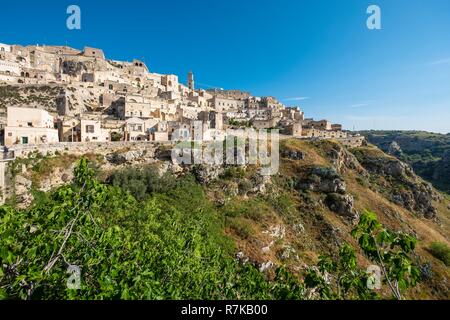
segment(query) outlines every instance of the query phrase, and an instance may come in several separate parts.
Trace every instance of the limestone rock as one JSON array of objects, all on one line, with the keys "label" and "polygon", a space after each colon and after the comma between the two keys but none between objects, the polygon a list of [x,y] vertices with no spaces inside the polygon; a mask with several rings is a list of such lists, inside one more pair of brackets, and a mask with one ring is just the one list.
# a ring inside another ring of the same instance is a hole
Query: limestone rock
[{"label": "limestone rock", "polygon": [[402,154],[402,150],[399,144],[395,141],[394,141],[389,145],[388,149],[388,153],[392,155],[397,156]]},{"label": "limestone rock", "polygon": [[269,262],[262,263],[259,268],[260,272],[264,272],[268,270],[269,270],[274,267],[274,263],[271,261],[267,261]]},{"label": "limestone rock", "polygon": [[301,151],[289,150],[283,150],[281,151],[281,155],[284,159],[285,158],[293,160],[304,160],[307,154]]},{"label": "limestone rock", "polygon": [[220,174],[222,174],[224,170],[223,167],[219,166],[205,165],[196,165],[192,167],[192,172],[194,175],[197,181],[201,184],[207,184],[218,178]]},{"label": "limestone rock", "polygon": [[346,218],[353,220],[357,218],[358,216],[357,212],[354,209],[354,199],[351,195],[345,194],[345,195],[334,193],[332,193],[327,195],[325,202],[329,209]]},{"label": "limestone rock", "polygon": [[355,156],[346,149],[346,148],[339,144],[336,144],[332,149],[327,152],[328,156],[331,160],[335,169],[340,173],[342,173],[349,169],[357,171],[361,175],[367,176],[367,172],[361,165]]},{"label": "limestone rock", "polygon": [[284,238],[286,233],[286,229],[284,226],[280,225],[276,225],[274,226],[268,227],[270,228],[262,233],[267,234],[273,238],[282,239]]},{"label": "limestone rock", "polygon": [[339,193],[344,194],[346,191],[346,186],[345,182],[337,172],[334,168],[315,167],[310,170],[306,180],[300,181],[297,184],[297,190],[309,190],[318,192],[331,193]]},{"label": "limestone rock", "polygon": [[22,176],[18,175],[15,179],[15,191],[18,203],[18,207],[23,209],[27,207],[31,204],[34,199],[33,195],[30,193],[30,189],[32,185],[32,181],[31,181],[26,178]]},{"label": "limestone rock", "polygon": [[143,151],[139,151],[135,150],[137,151],[130,151],[122,153],[115,153],[107,154],[105,157],[107,161],[111,163],[116,165],[120,165],[126,163],[142,160],[143,155]]}]

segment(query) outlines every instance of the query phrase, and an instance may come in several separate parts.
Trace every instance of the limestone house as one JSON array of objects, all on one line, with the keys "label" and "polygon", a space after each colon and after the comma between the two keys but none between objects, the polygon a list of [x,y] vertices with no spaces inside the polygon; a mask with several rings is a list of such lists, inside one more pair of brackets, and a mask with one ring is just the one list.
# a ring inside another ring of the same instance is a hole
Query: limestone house
[{"label": "limestone house", "polygon": [[100,49],[88,47],[85,47],[82,53],[83,56],[87,57],[96,58],[104,60],[105,58],[105,56],[102,50]]},{"label": "limestone house", "polygon": [[161,78],[161,85],[165,87],[165,91],[177,91],[178,89],[178,76],[174,75],[163,75]]},{"label": "limestone house", "polygon": [[345,132],[341,131],[323,130],[307,127],[303,127],[302,130],[302,137],[309,138],[325,138],[329,139],[334,138],[347,138],[348,134]]},{"label": "limestone house", "polygon": [[134,117],[136,118],[131,118],[126,120],[125,123],[125,141],[143,141],[148,140],[148,136],[146,131],[145,122],[143,119],[138,118]]},{"label": "limestone house", "polygon": [[6,44],[0,43],[0,52],[11,52],[11,46]]},{"label": "limestone house", "polygon": [[118,112],[119,119],[124,119],[136,117],[143,118],[152,118],[152,102],[157,105],[157,101],[143,96],[135,95],[127,95],[125,99],[125,103],[117,108]]},{"label": "limestone house", "polygon": [[21,71],[21,68],[19,64],[15,62],[10,61],[6,61],[0,58],[0,73],[3,73],[7,75],[13,75],[17,76],[20,75]]},{"label": "limestone house", "polygon": [[216,96],[212,98],[209,102],[210,102],[211,107],[217,111],[237,111],[245,108],[246,104],[247,103],[243,100],[233,99],[224,98],[220,98]]},{"label": "limestone house", "polygon": [[167,121],[159,121],[151,128],[150,129],[150,139],[153,141],[169,141],[169,134],[168,130],[169,126]]},{"label": "limestone house", "polygon": [[80,126],[81,142],[105,142],[110,141],[109,131],[103,129],[101,124],[103,123],[99,120],[88,120],[82,119],[80,122]]},{"label": "limestone house", "polygon": [[284,128],[283,133],[287,135],[290,135],[296,137],[301,137],[302,135],[302,124],[298,122],[290,122],[292,123],[287,123],[283,126]]},{"label": "limestone house", "polygon": [[7,107],[7,125],[5,128],[5,145],[9,147],[18,144],[42,144],[59,142],[58,131],[55,127],[54,117],[44,110],[32,108]]},{"label": "limestone house", "polygon": [[152,140],[152,133],[156,131],[158,126],[159,120],[157,119],[144,119],[139,118],[135,117],[126,120],[124,127],[124,141],[145,141]]},{"label": "limestone house", "polygon": [[78,118],[72,117],[63,117],[58,120],[59,140],[62,142],[79,142],[81,139],[81,128],[80,121]]}]

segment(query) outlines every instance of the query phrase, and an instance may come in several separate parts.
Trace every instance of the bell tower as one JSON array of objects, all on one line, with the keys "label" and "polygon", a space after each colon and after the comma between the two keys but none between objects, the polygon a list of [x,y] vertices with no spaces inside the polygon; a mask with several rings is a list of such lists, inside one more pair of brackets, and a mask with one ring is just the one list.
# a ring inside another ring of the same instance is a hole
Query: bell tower
[{"label": "bell tower", "polygon": [[195,85],[193,72],[191,71],[189,71],[188,76],[188,86],[190,90],[195,90]]}]

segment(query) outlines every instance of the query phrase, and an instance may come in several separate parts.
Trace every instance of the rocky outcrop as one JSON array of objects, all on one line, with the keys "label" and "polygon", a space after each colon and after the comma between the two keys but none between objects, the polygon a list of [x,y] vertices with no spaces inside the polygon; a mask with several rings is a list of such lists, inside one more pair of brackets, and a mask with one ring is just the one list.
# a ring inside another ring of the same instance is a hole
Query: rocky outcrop
[{"label": "rocky outcrop", "polygon": [[410,183],[408,188],[404,188],[395,190],[391,197],[392,201],[411,211],[418,213],[422,215],[428,219],[432,219],[436,217],[437,211],[433,205],[433,201],[439,201],[442,199],[440,197],[433,189],[429,184],[425,183],[418,184],[414,183]]},{"label": "rocky outcrop", "polygon": [[32,185],[32,181],[20,175],[19,175],[14,178],[15,185],[15,194],[19,209],[20,208],[25,208],[29,206],[32,202],[34,198],[30,191]]},{"label": "rocky outcrop", "polygon": [[399,144],[395,141],[394,141],[389,145],[388,150],[388,154],[396,156],[398,156],[402,154],[402,150]]},{"label": "rocky outcrop", "polygon": [[404,163],[397,159],[392,157],[380,156],[370,156],[368,157],[362,157],[358,160],[364,168],[373,174],[384,175],[390,176],[396,179],[404,181],[410,177],[414,177],[414,173],[412,169],[408,164]]},{"label": "rocky outcrop", "polygon": [[224,170],[222,166],[202,165],[196,165],[192,167],[192,172],[196,179],[200,184],[205,185],[210,183],[215,180],[222,174]]},{"label": "rocky outcrop", "polygon": [[292,160],[304,160],[306,156],[306,153],[302,151],[289,150],[283,149],[285,150],[281,150],[281,156],[284,158]]},{"label": "rocky outcrop", "polygon": [[327,195],[325,202],[329,209],[334,212],[352,221],[358,219],[358,214],[354,208],[354,199],[351,195],[343,194],[332,193]]},{"label": "rocky outcrop", "polygon": [[337,172],[334,168],[320,167],[315,167],[311,168],[307,174],[306,179],[299,180],[296,185],[296,190],[308,190],[317,192],[332,193],[337,193],[344,194],[346,191],[346,186],[345,182],[341,176]]},{"label": "rocky outcrop", "polygon": [[353,170],[357,172],[362,175],[367,176],[367,172],[361,165],[356,157],[344,147],[341,145],[336,143],[327,153],[327,155],[330,159],[332,163],[334,168],[340,173],[344,173],[348,170]]},{"label": "rocky outcrop", "polygon": [[88,71],[88,67],[85,62],[76,61],[72,60],[67,60],[63,62],[62,67],[63,73],[72,76],[80,75],[84,72]]},{"label": "rocky outcrop", "polygon": [[401,206],[426,218],[431,219],[435,218],[437,211],[433,205],[433,201],[442,201],[441,195],[434,190],[432,186],[416,176],[411,166],[393,157],[389,157],[381,153],[374,154],[372,149],[365,154],[360,150],[358,153],[358,158],[361,163],[370,173],[378,176],[386,181],[382,191],[392,201]]},{"label": "rocky outcrop", "polygon": [[137,151],[129,151],[122,153],[112,153],[105,156],[106,160],[111,163],[115,165],[119,165],[132,162],[138,161],[142,159],[144,155],[143,151],[135,150]]}]

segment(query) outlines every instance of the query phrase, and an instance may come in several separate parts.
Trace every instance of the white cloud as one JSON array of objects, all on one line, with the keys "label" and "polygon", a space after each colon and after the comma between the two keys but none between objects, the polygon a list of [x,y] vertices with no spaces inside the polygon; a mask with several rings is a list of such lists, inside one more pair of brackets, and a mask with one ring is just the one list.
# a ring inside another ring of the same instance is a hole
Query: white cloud
[{"label": "white cloud", "polygon": [[292,98],[286,98],[282,100],[284,101],[301,101],[311,99],[308,97],[290,97]]},{"label": "white cloud", "polygon": [[442,59],[434,61],[429,63],[429,65],[435,66],[438,65],[450,65],[450,58],[445,58],[447,59]]},{"label": "white cloud", "polygon": [[366,100],[368,101],[364,101],[350,105],[349,108],[359,108],[368,106],[375,101],[371,100]]},{"label": "white cloud", "polygon": [[364,107],[368,105],[367,103],[357,103],[359,104],[355,104],[348,106],[351,108],[355,108]]}]

